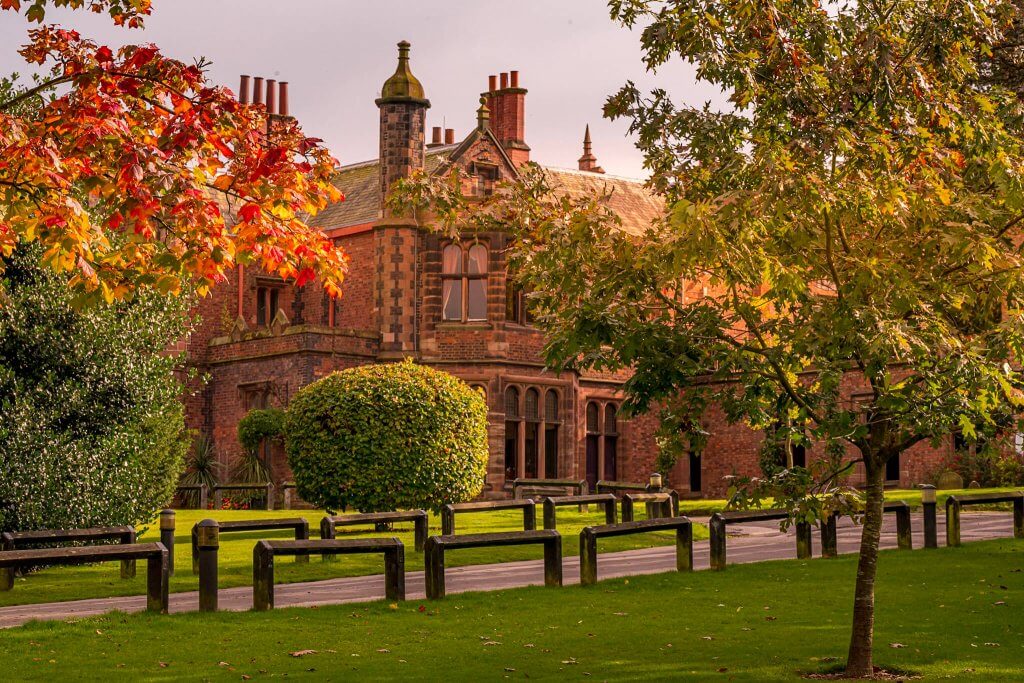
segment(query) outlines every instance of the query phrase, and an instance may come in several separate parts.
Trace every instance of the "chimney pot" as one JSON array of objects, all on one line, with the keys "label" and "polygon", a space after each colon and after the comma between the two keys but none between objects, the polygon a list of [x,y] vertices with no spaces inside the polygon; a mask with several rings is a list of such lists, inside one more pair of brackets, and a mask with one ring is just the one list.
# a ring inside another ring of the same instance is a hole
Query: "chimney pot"
[{"label": "chimney pot", "polygon": [[253,89],[252,104],[263,104],[263,78],[256,76],[253,81]]},{"label": "chimney pot", "polygon": [[442,127],[438,126],[434,126],[432,129],[432,144],[440,144],[442,141]]},{"label": "chimney pot", "polygon": [[272,115],[277,113],[276,108],[276,94],[277,92],[275,79],[268,79],[266,82],[266,105],[268,114]]},{"label": "chimney pot", "polygon": [[451,128],[446,128],[444,134],[444,141],[446,145],[450,145],[455,143],[455,131]]},{"label": "chimney pot", "polygon": [[279,112],[281,116],[289,116],[288,97],[288,82],[280,82],[278,85],[279,91],[278,106]]},{"label": "chimney pot", "polygon": [[519,71],[515,70],[510,71],[511,87],[514,88],[519,88]]},{"label": "chimney pot", "polygon": [[500,77],[500,88],[505,90],[508,86],[508,72],[501,72]]},{"label": "chimney pot", "polygon": [[488,78],[488,92],[494,92],[497,88],[497,75],[490,75]]},{"label": "chimney pot", "polygon": [[250,77],[247,75],[241,75],[240,80],[240,85],[238,93],[238,101],[243,104],[249,104]]}]

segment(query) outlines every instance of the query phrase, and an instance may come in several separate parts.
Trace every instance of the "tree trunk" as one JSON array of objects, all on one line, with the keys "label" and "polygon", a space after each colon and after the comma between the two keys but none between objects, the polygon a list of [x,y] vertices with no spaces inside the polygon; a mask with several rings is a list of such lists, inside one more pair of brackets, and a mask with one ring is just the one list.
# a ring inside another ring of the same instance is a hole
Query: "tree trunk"
[{"label": "tree trunk", "polygon": [[851,638],[845,673],[851,677],[867,677],[873,675],[872,643],[873,639],[874,593],[880,537],[882,524],[884,496],[883,485],[884,463],[867,464],[873,458],[866,458],[866,496],[865,511],[857,574]]}]

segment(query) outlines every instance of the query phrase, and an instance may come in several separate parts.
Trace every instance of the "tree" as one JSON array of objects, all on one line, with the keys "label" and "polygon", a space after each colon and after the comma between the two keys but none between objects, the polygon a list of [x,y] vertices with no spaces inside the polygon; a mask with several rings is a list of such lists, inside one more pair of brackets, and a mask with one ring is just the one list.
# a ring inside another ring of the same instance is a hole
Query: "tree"
[{"label": "tree", "polygon": [[4,299],[0,315],[0,531],[134,524],[152,521],[153,511],[171,501],[189,443],[181,398],[184,388],[174,375],[181,358],[163,351],[187,333],[190,298],[144,293],[131,300],[76,309],[66,277],[39,266],[40,245],[23,246],[4,261]]},{"label": "tree", "polygon": [[[719,404],[730,420],[768,431],[777,442],[820,444],[827,455],[807,468],[782,468],[737,488],[736,501],[746,504],[770,494],[796,517],[811,520],[855,508],[864,516],[846,674],[871,676],[875,587],[886,462],[919,442],[1013,425],[1021,405],[1022,289],[1021,231],[1024,209],[1021,104],[1012,89],[985,75],[989,52],[1020,19],[1013,2],[903,0],[836,4],[710,0],[705,2],[612,0],[611,16],[627,27],[641,26],[645,64],[653,70],[675,58],[694,64],[698,79],[721,88],[729,100],[724,108],[678,105],[664,89],[644,95],[630,82],[608,100],[605,115],[628,120],[651,173],[650,186],[666,199],[665,217],[639,238],[623,233],[599,197],[575,200],[551,195],[541,171],[535,169],[482,204],[460,200],[457,185],[418,180],[400,185],[391,201],[430,210],[449,231],[507,228],[518,234],[510,261],[531,292],[534,317],[549,336],[545,356],[555,368],[633,369],[625,388],[629,410],[662,409],[669,444],[702,438],[698,419],[708,405]],[[861,463],[866,481],[862,495],[843,484],[855,463]]]},{"label": "tree", "polygon": [[451,374],[409,362],[363,366],[334,373],[296,392],[287,409],[285,429],[286,448],[299,495],[313,505],[332,510],[352,508],[365,512],[423,508],[439,511],[443,504],[470,500],[482,491],[488,459],[487,406],[481,394]]},{"label": "tree", "polygon": [[[51,69],[36,85],[0,100],[0,254],[10,255],[19,243],[42,244],[41,263],[58,272],[73,274],[68,281],[83,299],[113,301],[145,288],[177,293],[186,285],[202,295],[237,264],[253,263],[302,285],[319,276],[328,292],[337,295],[347,266],[346,255],[305,219],[341,196],[331,183],[335,162],[319,140],[305,136],[294,119],[269,115],[261,105],[241,105],[228,89],[207,84],[202,60],[192,66],[166,57],[153,45],[130,45],[114,51],[58,26],[44,25],[29,31],[29,42],[19,51],[28,63]],[[0,0],[0,11],[23,12],[29,21],[42,22],[49,5],[107,11],[118,24],[140,27],[150,8],[150,0]]]}]

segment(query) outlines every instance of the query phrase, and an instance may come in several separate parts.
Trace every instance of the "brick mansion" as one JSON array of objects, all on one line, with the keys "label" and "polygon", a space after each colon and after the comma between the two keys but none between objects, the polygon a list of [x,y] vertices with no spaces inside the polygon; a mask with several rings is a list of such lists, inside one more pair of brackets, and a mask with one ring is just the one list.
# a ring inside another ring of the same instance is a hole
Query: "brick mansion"
[{"label": "brick mansion", "polygon": [[[376,99],[379,121],[379,158],[339,167],[334,182],[346,198],[317,215],[312,222],[346,250],[353,264],[340,299],[331,300],[316,283],[298,287],[250,267],[241,267],[198,305],[201,321],[187,343],[187,363],[207,379],[187,399],[188,426],[210,437],[222,461],[229,464],[242,452],[236,436],[239,421],[251,408],[285,407],[297,390],[335,371],[370,363],[392,362],[407,357],[455,375],[480,391],[488,404],[490,455],[484,497],[506,496],[514,478],[559,478],[646,481],[655,468],[657,415],[625,417],[620,410],[625,374],[553,372],[542,361],[543,334],[531,325],[522,294],[507,277],[505,250],[510,236],[500,232],[478,234],[456,242],[385,209],[384,198],[393,183],[419,170],[443,175],[457,168],[483,196],[501,181],[513,179],[533,155],[526,132],[526,91],[516,70],[489,77],[475,128],[459,140],[451,129],[428,125],[429,102],[426,89],[411,72],[408,43],[399,43],[398,66]],[[704,421],[709,437],[702,453],[690,453],[664,474],[679,494],[722,496],[731,473],[756,474],[762,433],[726,422],[720,411],[710,409]],[[640,233],[664,208],[640,181],[613,176],[600,168],[587,130],[577,169],[545,168],[554,191],[580,195],[607,191],[610,208],[621,217],[623,229]],[[916,446],[891,464],[886,479],[906,485],[918,482],[952,450],[952,439],[943,447]],[[272,114],[288,115],[286,84],[242,77],[241,99],[265,104]],[[275,484],[292,479],[283,449],[270,447],[265,453]],[[796,464],[816,456],[814,448],[794,454]]]}]

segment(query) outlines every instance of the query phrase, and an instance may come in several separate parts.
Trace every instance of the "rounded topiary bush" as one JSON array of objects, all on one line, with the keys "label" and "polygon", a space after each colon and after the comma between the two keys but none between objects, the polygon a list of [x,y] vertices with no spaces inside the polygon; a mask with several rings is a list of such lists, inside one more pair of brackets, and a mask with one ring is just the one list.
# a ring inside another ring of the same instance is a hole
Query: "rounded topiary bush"
[{"label": "rounded topiary bush", "polygon": [[331,510],[352,508],[365,512],[415,508],[439,509],[443,504],[470,500],[482,491],[488,458],[486,402],[479,393],[452,375],[409,362],[365,366],[334,373],[302,389],[294,396],[286,412],[286,448],[299,495],[309,503]]},{"label": "rounded topiary bush", "polygon": [[284,411],[277,408],[269,408],[265,409],[251,409],[240,421],[237,429],[239,442],[246,451],[256,451],[265,439],[279,439],[283,436],[284,424]]}]

